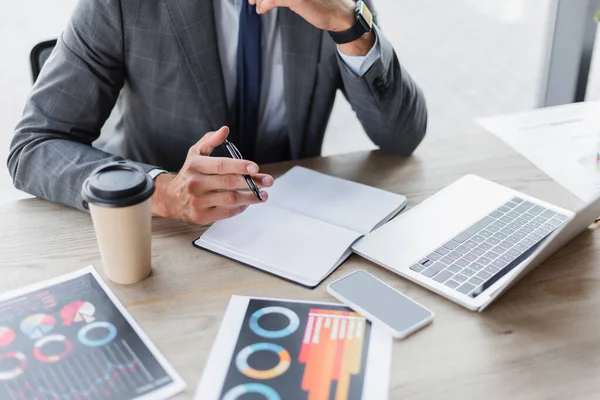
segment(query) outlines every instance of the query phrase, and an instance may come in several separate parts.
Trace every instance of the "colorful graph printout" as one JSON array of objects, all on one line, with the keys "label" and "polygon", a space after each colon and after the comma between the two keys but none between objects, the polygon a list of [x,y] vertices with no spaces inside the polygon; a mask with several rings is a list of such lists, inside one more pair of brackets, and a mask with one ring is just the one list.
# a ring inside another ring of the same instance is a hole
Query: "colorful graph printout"
[{"label": "colorful graph printout", "polygon": [[387,333],[377,330],[361,315],[343,306],[329,303],[311,303],[270,299],[261,299],[233,296],[231,300],[196,394],[196,399],[211,399],[230,400],[252,398],[271,400],[335,400],[386,399],[388,395],[392,339]]},{"label": "colorful graph printout", "polygon": [[0,400],[39,400],[166,399],[185,389],[185,384],[157,350],[91,267],[81,271],[0,296],[1,325],[0,330]]}]

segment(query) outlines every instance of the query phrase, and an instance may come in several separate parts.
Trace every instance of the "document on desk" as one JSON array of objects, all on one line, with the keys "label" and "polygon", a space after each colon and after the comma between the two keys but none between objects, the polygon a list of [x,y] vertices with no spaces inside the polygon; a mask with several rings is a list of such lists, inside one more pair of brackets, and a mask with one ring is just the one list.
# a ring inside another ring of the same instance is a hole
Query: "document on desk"
[{"label": "document on desk", "polygon": [[154,345],[91,266],[84,269],[8,293],[0,296],[0,400],[36,399],[69,400],[82,399],[110,399],[165,400],[185,390],[185,383]]},{"label": "document on desk", "polygon": [[233,218],[217,222],[194,242],[196,246],[308,287],[315,287],[340,265],[351,253],[351,246],[358,239],[392,218],[405,206],[407,200],[404,196],[319,173],[302,167],[294,167],[278,179],[269,191],[269,199],[266,203],[252,206],[243,213]]},{"label": "document on desk", "polygon": [[386,400],[389,396],[390,367],[393,341],[391,335],[376,325],[372,325],[365,317],[340,304],[233,296],[230,301],[195,395],[195,400],[207,400],[253,398],[272,400],[287,399],[336,400]]},{"label": "document on desk", "polygon": [[585,102],[562,106],[539,109],[523,113],[481,119],[477,121],[481,126],[495,135],[580,199],[588,202],[600,195],[600,171],[597,158],[597,149],[600,132],[600,102]]}]

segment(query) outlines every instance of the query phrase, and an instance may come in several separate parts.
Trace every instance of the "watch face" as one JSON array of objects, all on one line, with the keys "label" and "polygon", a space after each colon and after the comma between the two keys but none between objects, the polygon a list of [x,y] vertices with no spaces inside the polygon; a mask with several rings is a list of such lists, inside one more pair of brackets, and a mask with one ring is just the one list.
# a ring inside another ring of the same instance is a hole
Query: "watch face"
[{"label": "watch face", "polygon": [[357,5],[358,5],[358,14],[361,18],[363,23],[367,25],[369,31],[372,27],[373,21],[373,16],[371,12],[367,6],[363,1],[359,1]]}]

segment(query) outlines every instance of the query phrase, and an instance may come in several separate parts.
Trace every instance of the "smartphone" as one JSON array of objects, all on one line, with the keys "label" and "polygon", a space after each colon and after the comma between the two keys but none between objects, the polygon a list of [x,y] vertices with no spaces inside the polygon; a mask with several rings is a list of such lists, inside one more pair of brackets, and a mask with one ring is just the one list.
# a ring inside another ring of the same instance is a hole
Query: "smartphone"
[{"label": "smartphone", "polygon": [[359,270],[327,285],[327,292],[374,323],[378,322],[386,326],[396,339],[403,339],[430,323],[433,319],[434,313],[364,270]]}]

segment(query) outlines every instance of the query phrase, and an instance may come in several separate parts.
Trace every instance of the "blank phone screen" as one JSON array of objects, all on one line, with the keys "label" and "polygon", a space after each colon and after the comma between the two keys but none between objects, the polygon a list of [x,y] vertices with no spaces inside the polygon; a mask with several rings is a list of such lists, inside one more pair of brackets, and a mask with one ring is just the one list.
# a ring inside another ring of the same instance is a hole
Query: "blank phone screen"
[{"label": "blank phone screen", "polygon": [[406,331],[425,320],[431,317],[431,312],[424,308],[364,271],[358,271],[338,281],[331,284],[330,288],[350,302],[363,309],[377,319],[388,325],[394,330],[400,332]]}]

